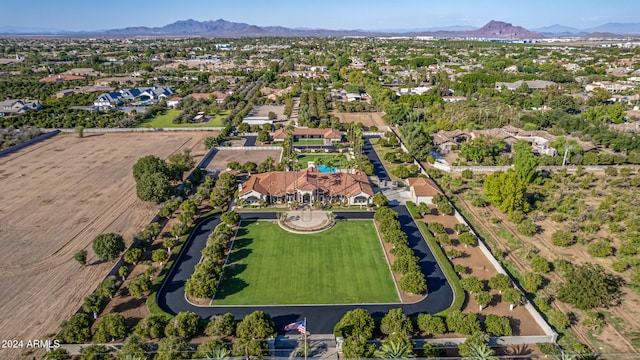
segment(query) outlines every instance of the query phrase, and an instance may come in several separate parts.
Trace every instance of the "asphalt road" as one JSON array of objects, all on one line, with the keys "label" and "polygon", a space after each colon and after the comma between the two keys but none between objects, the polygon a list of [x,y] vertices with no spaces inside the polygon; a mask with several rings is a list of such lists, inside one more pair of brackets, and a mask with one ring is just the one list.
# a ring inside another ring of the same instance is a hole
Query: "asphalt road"
[{"label": "asphalt road", "polygon": [[[436,313],[448,308],[453,303],[453,292],[442,271],[405,206],[399,205],[390,207],[398,213],[402,229],[408,235],[409,245],[420,259],[421,270],[427,277],[428,295],[420,301],[412,304],[390,304],[316,305],[294,306],[287,305],[271,306],[209,306],[201,307],[190,304],[186,299],[184,290],[185,282],[190,277],[201,258],[201,251],[205,247],[208,235],[220,222],[218,214],[198,224],[182,249],[181,254],[166,278],[157,296],[158,305],[165,311],[172,314],[185,311],[193,311],[204,319],[216,314],[231,313],[236,318],[241,318],[256,310],[261,310],[271,315],[278,331],[283,331],[284,325],[307,317],[307,329],[313,334],[329,334],[333,332],[333,327],[347,311],[358,308],[365,308],[375,317],[381,318],[392,308],[402,308],[404,313],[410,316],[415,316],[419,313]],[[376,173],[381,180],[391,181],[367,137],[362,150],[372,161]],[[336,212],[338,220],[349,221],[373,218],[373,212]],[[276,213],[242,213],[243,220],[276,220]],[[315,291],[331,291],[331,289],[311,289]]]},{"label": "asphalt road", "polygon": [[371,143],[371,139],[380,138],[378,137],[364,137],[364,143],[362,148],[363,154],[367,156],[370,160],[374,167],[374,171],[378,178],[383,181],[390,181],[392,180],[387,173],[381,160],[378,156],[373,147]]},{"label": "asphalt road", "polygon": [[257,136],[243,136],[245,139],[246,140],[244,146],[256,146]]}]

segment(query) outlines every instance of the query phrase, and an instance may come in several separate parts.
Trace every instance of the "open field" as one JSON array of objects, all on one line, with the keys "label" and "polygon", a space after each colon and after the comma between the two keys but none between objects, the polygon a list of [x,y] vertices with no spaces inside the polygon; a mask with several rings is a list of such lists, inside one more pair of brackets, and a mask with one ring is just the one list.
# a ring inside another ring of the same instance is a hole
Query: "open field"
[{"label": "open field", "polygon": [[216,115],[211,117],[209,121],[205,123],[181,124],[176,124],[171,120],[181,113],[181,110],[170,109],[146,122],[140,124],[136,127],[147,128],[145,127],[154,128],[187,128],[210,127],[223,127],[222,121],[229,113],[229,111],[223,111]]},{"label": "open field", "polygon": [[248,116],[253,117],[267,117],[270,111],[276,114],[278,120],[286,119],[286,116],[284,114],[284,105],[255,105],[252,109]]},{"label": "open field", "polygon": [[345,113],[333,112],[333,115],[339,118],[341,123],[348,123],[350,122],[361,123],[365,126],[389,126],[382,118],[383,112],[373,112],[351,113]]},{"label": "open field", "polygon": [[257,164],[259,164],[270,157],[274,160],[274,165],[279,162],[282,150],[261,150],[255,149],[253,150],[226,150],[218,151],[210,163],[208,164],[207,169],[226,169],[229,162],[238,161],[241,165],[248,161],[251,161]]},{"label": "open field", "polygon": [[242,224],[234,244],[224,276],[213,304],[218,305],[297,304],[386,303],[399,302],[398,295],[375,229],[371,221],[340,221],[330,230],[316,234],[295,235],[285,231],[275,224],[262,221]]},{"label": "open field", "polygon": [[[192,153],[198,162],[205,152],[202,142],[206,132],[173,132],[169,133],[112,133],[87,135],[82,139],[73,134],[62,134],[0,159],[0,243],[3,249],[0,259],[0,301],[3,305],[0,311],[0,337],[4,339],[37,339],[57,331],[59,323],[78,309],[84,297],[90,293],[113,265],[98,262],[91,249],[91,240],[99,234],[113,231],[124,235],[126,242],[152,218],[157,206],[137,200],[131,169],[139,157],[152,154],[164,158],[181,149],[192,149]],[[72,257],[79,249],[88,249],[88,266],[82,267]],[[20,353],[0,349],[0,358],[5,359],[20,358]]]}]

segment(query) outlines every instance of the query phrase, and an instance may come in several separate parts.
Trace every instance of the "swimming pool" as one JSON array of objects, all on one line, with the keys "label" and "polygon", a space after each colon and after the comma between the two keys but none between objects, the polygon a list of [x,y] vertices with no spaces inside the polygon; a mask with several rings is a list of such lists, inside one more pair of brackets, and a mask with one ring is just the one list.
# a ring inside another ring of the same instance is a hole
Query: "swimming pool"
[{"label": "swimming pool", "polygon": [[337,172],[338,168],[331,168],[327,166],[323,165],[317,165],[316,168],[322,172],[327,173],[333,173]]}]

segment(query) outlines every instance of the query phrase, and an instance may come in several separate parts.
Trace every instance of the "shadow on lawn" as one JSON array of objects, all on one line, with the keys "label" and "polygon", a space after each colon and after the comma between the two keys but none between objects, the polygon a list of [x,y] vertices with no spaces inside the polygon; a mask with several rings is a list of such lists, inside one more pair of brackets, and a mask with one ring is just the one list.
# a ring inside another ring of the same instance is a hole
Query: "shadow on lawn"
[{"label": "shadow on lawn", "polygon": [[242,279],[236,277],[246,269],[246,264],[233,264],[225,268],[224,278],[221,282],[218,290],[215,296],[216,299],[224,299],[228,296],[239,292],[246,288],[249,285]]}]

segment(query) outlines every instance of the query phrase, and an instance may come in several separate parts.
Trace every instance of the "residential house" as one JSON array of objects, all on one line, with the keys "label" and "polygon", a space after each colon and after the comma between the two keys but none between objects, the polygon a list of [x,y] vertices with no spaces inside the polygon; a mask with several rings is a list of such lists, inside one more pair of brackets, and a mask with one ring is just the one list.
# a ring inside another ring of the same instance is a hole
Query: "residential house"
[{"label": "residential house", "polygon": [[455,149],[462,143],[470,139],[471,137],[470,135],[460,130],[447,131],[441,130],[434,134],[432,139],[434,145],[438,147],[442,153],[447,153]]},{"label": "residential house", "polygon": [[311,167],[300,171],[279,171],[255,174],[240,186],[239,195],[240,201],[246,204],[257,204],[263,202],[267,204],[288,203],[296,200],[301,204],[311,204],[315,202],[320,202],[326,204],[345,203],[349,205],[368,205],[372,201],[374,193],[366,175],[362,172],[348,173],[325,173],[315,168]]},{"label": "residential house", "polygon": [[434,196],[442,193],[438,187],[432,179],[428,178],[408,178],[407,180],[412,199],[412,201],[416,204],[424,203],[429,204],[433,204],[433,198]]},{"label": "residential house", "polygon": [[443,99],[445,103],[456,102],[465,101],[468,99],[464,96],[443,96]]},{"label": "residential house", "polygon": [[593,92],[596,88],[600,88],[612,93],[625,91],[634,88],[634,86],[620,83],[619,82],[603,81],[598,82],[594,82],[585,86],[585,90],[588,92]]},{"label": "residential house", "polygon": [[515,82],[509,83],[511,82],[495,82],[495,90],[501,91],[505,88],[509,90],[515,90],[519,88],[524,84],[526,84],[530,90],[541,90],[546,88],[550,86],[556,86],[556,83],[551,81],[537,80],[530,80],[524,81],[520,80]]},{"label": "residential house", "polygon": [[21,114],[29,110],[40,110],[42,107],[38,100],[20,99],[7,99],[9,100],[0,101],[0,117],[18,114]]},{"label": "residential house", "polygon": [[102,109],[106,109],[123,104],[123,97],[121,92],[109,92],[100,95],[93,103],[94,107]]},{"label": "residential house", "polygon": [[175,108],[176,107],[181,103],[183,99],[182,97],[176,97],[178,96],[174,97],[173,97],[167,100],[167,107],[171,108]]},{"label": "residential house", "polygon": [[[342,135],[340,131],[336,129],[327,128],[323,129],[319,128],[312,128],[294,127],[292,133],[294,142],[302,140],[307,140],[322,139],[325,146],[332,145],[335,143],[340,143],[342,139]],[[287,128],[282,128],[275,131],[273,135],[273,142],[281,142],[285,140],[287,136]]]}]

